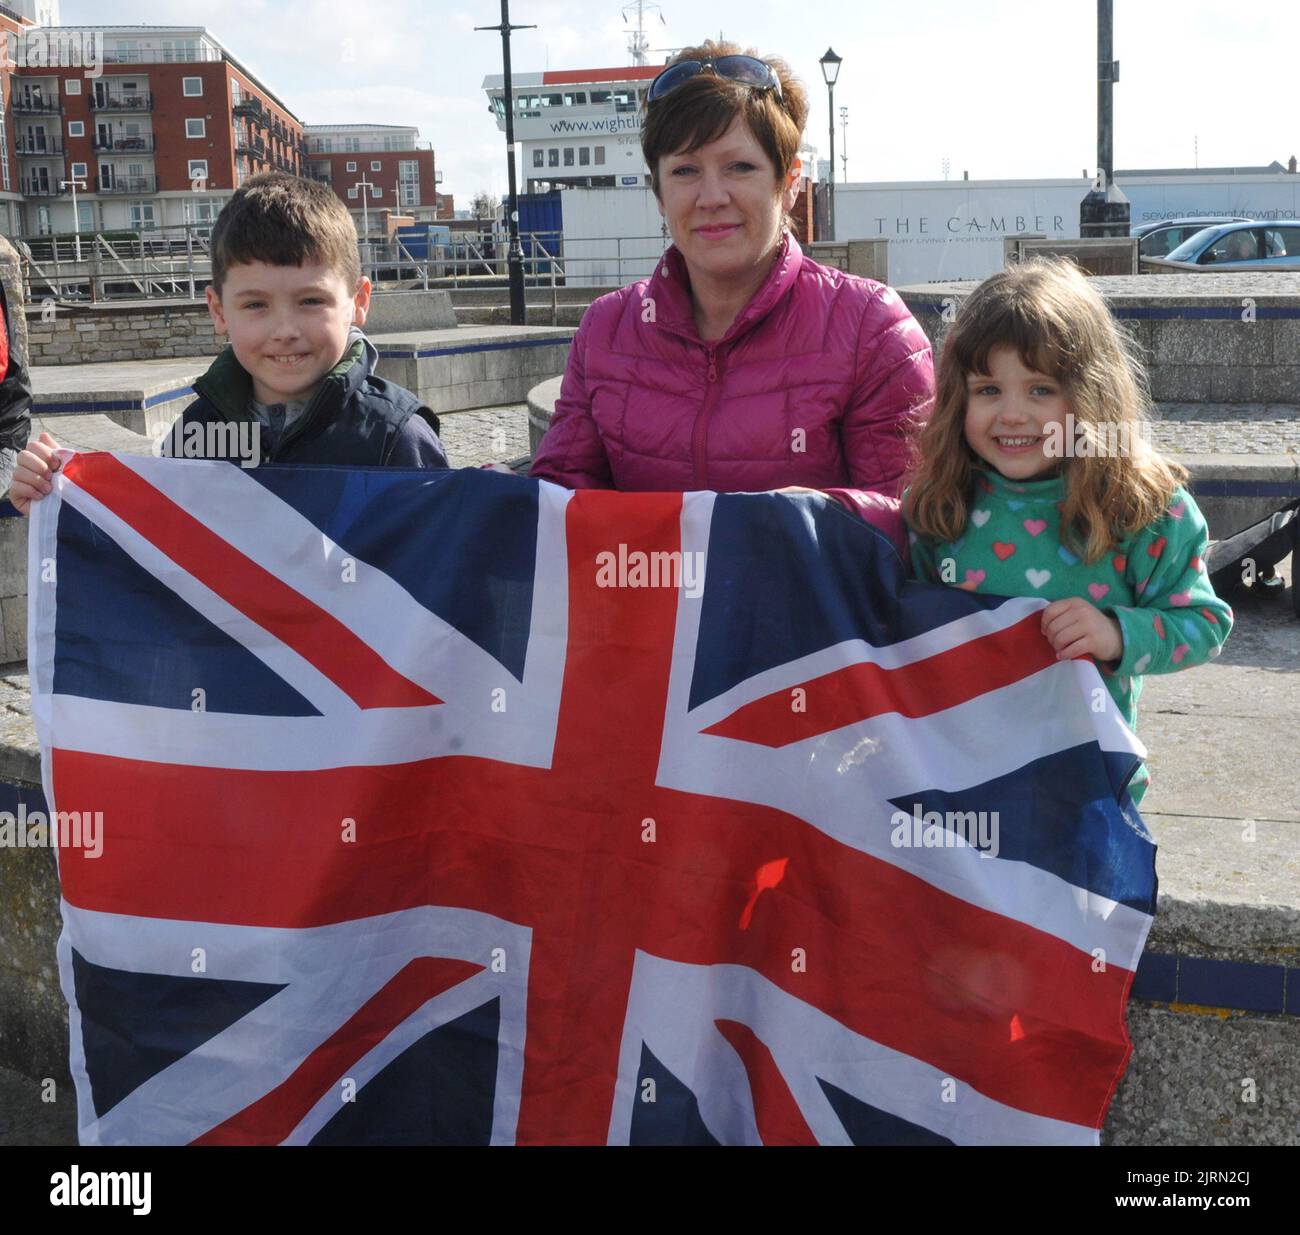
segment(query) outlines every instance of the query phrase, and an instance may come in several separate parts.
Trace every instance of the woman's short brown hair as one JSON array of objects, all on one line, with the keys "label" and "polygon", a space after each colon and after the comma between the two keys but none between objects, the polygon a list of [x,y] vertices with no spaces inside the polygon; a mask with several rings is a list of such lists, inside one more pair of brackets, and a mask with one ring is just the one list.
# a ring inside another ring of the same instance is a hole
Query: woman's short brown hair
[{"label": "woman's short brown hair", "polygon": [[350,293],[355,291],[361,275],[356,227],[345,205],[326,184],[276,171],[250,176],[221,210],[212,232],[210,243],[213,288],[219,297],[229,266],[257,261],[277,266],[300,266],[310,261],[326,265],[341,277]]},{"label": "woman's short brown hair", "polygon": [[693,151],[721,137],[737,116],[741,116],[775,168],[778,184],[789,172],[797,156],[809,110],[806,90],[783,60],[773,57],[758,57],[754,49],[742,49],[737,43],[706,41],[700,46],[683,49],[671,62],[715,59],[725,55],[746,54],[762,59],[777,72],[783,93],[779,99],[773,90],[759,90],[710,72],[699,73],[647,108],[640,141],[656,197],[660,197],[659,160],[666,155]]}]

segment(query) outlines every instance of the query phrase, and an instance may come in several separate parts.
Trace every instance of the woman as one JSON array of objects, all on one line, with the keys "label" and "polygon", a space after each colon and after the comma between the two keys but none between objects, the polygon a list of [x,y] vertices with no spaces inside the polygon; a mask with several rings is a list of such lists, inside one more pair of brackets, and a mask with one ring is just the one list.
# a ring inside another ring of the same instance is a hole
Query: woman
[{"label": "woman", "polygon": [[900,299],[886,286],[819,265],[806,257],[783,221],[795,201],[801,174],[798,151],[808,111],[806,94],[783,61],[742,55],[735,44],[710,42],[684,51],[654,80],[648,93],[642,146],[657,200],[673,240],[652,277],[595,300],[575,337],[553,418],[530,473],[572,488],[747,491],[806,487],[830,492],[902,542],[897,500],[911,432],[927,415],[934,395],[931,344]]}]

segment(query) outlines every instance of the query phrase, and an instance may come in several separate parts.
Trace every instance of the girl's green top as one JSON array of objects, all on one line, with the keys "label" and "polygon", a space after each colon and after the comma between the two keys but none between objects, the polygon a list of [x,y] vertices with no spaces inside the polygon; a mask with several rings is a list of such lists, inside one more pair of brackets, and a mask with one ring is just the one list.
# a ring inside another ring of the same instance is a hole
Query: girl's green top
[{"label": "girl's green top", "polygon": [[[1130,727],[1135,729],[1143,675],[1189,668],[1217,655],[1232,626],[1232,609],[1213,593],[1204,562],[1209,532],[1204,518],[1189,494],[1179,487],[1164,514],[1153,524],[1124,539],[1095,563],[1082,562],[1062,541],[1059,510],[1065,496],[1064,476],[1014,483],[992,469],[979,471],[965,533],[953,543],[908,533],[914,577],[992,595],[1042,597],[1046,602],[1079,595],[1118,620],[1124,640],[1120,661],[1098,666],[1109,692]],[[1150,777],[1143,765],[1129,786],[1135,801],[1140,801]]]}]

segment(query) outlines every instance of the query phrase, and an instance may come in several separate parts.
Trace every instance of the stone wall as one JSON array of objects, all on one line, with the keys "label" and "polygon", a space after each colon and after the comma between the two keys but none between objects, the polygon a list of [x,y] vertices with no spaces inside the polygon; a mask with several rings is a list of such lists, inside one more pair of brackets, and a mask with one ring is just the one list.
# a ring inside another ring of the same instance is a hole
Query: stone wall
[{"label": "stone wall", "polygon": [[26,313],[31,365],[62,365],[216,355],[224,345],[224,337],[217,338],[206,305],[178,305],[151,308],[131,307],[58,306],[47,321],[39,305],[30,305]]}]

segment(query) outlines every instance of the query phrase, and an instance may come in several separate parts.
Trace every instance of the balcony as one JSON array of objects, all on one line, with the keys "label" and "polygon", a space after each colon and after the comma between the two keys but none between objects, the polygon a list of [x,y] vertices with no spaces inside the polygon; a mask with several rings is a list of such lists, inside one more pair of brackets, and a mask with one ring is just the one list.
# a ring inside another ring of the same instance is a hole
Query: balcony
[{"label": "balcony", "polygon": [[65,154],[61,138],[53,136],[49,137],[36,137],[20,136],[15,139],[15,149],[18,156],[25,157],[61,157]]},{"label": "balcony", "polygon": [[60,99],[48,99],[36,96],[13,95],[11,103],[14,114],[41,114],[46,115],[63,113]]},{"label": "balcony", "polygon": [[233,116],[251,120],[260,127],[266,127],[268,120],[268,113],[264,110],[260,99],[255,96],[248,96],[233,104],[232,109]]},{"label": "balcony", "polygon": [[130,177],[124,176],[115,178],[106,184],[102,179],[96,185],[96,191],[103,194],[144,194],[158,192],[158,178],[155,174]]},{"label": "balcony", "polygon": [[155,140],[153,134],[133,137],[102,138],[97,134],[92,141],[93,150],[107,155],[146,153],[154,152]]},{"label": "balcony", "polygon": [[21,192],[24,196],[35,197],[49,197],[62,196],[66,190],[59,187],[58,182],[34,181],[24,179],[21,183]]},{"label": "balcony", "polygon": [[153,96],[147,92],[142,94],[91,95],[91,109],[97,112],[108,112],[121,111],[130,112],[153,111]]},{"label": "balcony", "polygon": [[265,158],[266,150],[265,142],[259,137],[255,138],[244,135],[245,136],[236,135],[234,148],[236,154],[261,160]]}]

